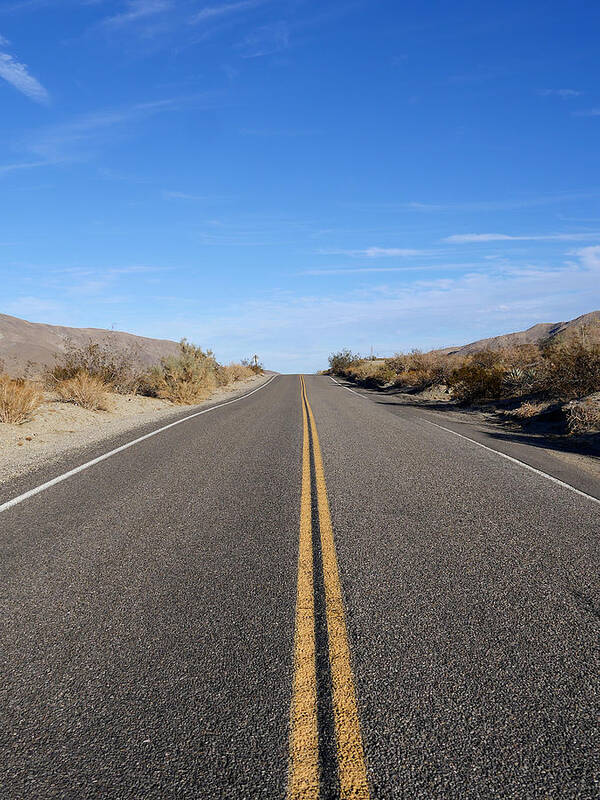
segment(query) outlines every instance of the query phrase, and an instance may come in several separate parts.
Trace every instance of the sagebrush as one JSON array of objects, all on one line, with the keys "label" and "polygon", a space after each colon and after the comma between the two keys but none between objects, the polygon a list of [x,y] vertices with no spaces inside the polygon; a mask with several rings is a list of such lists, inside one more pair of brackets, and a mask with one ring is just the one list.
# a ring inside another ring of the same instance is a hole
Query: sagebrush
[{"label": "sagebrush", "polygon": [[57,355],[57,363],[49,369],[46,376],[48,388],[53,389],[59,383],[84,373],[99,379],[113,391],[122,394],[135,394],[145,379],[145,371],[140,365],[140,353],[135,347],[127,348],[116,347],[108,338],[101,342],[90,341],[84,345],[76,345],[68,340],[64,353]]}]

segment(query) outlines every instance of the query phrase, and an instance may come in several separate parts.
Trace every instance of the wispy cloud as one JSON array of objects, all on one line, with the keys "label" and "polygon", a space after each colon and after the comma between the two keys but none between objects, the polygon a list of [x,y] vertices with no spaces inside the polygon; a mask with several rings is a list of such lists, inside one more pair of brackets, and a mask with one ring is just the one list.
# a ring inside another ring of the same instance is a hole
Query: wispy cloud
[{"label": "wispy cloud", "polygon": [[288,48],[290,37],[289,27],[287,21],[281,21],[260,27],[246,36],[243,41],[236,46],[240,52],[241,57],[247,59],[260,57],[280,52]]},{"label": "wispy cloud", "polygon": [[168,199],[180,200],[196,202],[206,202],[221,201],[229,199],[229,196],[221,195],[202,195],[177,191],[164,191],[164,197]]},{"label": "wispy cloud", "polygon": [[600,116],[600,108],[593,108],[591,109],[572,112],[574,116],[585,117],[595,117]]},{"label": "wispy cloud", "polygon": [[62,311],[63,309],[61,305],[55,301],[34,296],[19,296],[5,306],[5,312],[22,318],[34,317],[37,315],[44,315]]},{"label": "wispy cloud", "polygon": [[370,247],[362,250],[334,249],[322,249],[316,252],[322,255],[341,255],[374,259],[374,258],[397,257],[407,257],[423,255],[428,251],[418,249]]},{"label": "wispy cloud", "polygon": [[353,207],[394,212],[402,210],[412,210],[425,213],[494,211],[511,210],[564,203],[565,202],[591,198],[597,196],[598,192],[577,192],[573,193],[562,193],[550,195],[541,195],[533,197],[516,198],[505,200],[481,200],[461,202],[433,202],[413,201],[385,203],[373,202],[359,202],[345,203],[344,205]]},{"label": "wispy cloud", "polygon": [[325,276],[332,275],[394,273],[435,271],[464,270],[482,267],[481,263],[474,262],[472,263],[445,263],[441,265],[427,265],[396,267],[341,267],[318,269],[308,269],[297,274],[309,276]]},{"label": "wispy cloud", "polygon": [[240,129],[240,134],[246,136],[270,138],[271,137],[288,137],[292,138],[297,137],[308,137],[318,135],[320,131],[307,129],[268,129],[246,128]]},{"label": "wispy cloud", "polygon": [[[23,94],[38,103],[47,104],[50,102],[50,97],[48,92],[42,84],[33,76],[29,72],[27,65],[19,62],[11,55],[5,52],[0,52],[0,77],[6,81]],[[0,39],[0,46],[6,46],[7,43],[5,39]]]},{"label": "wispy cloud", "polygon": [[140,122],[161,113],[180,110],[194,104],[209,103],[206,95],[193,95],[195,96],[166,98],[150,102],[136,103],[130,106],[113,109],[106,109],[81,116],[61,124],[44,127],[26,139],[23,146],[40,160],[26,165],[14,165],[12,169],[87,159],[99,147],[106,145],[123,136],[131,135]]},{"label": "wispy cloud", "polygon": [[444,242],[453,243],[477,243],[503,241],[581,241],[600,238],[600,232],[582,232],[578,233],[560,233],[541,235],[510,235],[498,233],[481,233],[457,234],[449,236],[443,239]]},{"label": "wispy cloud", "polygon": [[128,0],[125,10],[102,21],[102,25],[110,27],[119,27],[145,20],[149,18],[169,11],[172,7],[170,0]]},{"label": "wispy cloud", "polygon": [[600,271],[600,246],[591,246],[577,249],[574,253],[580,260],[582,265],[587,269]]},{"label": "wispy cloud", "polygon": [[240,0],[237,2],[224,3],[219,5],[205,7],[190,18],[190,24],[198,24],[207,21],[229,16],[263,5],[270,0]]},{"label": "wispy cloud", "polygon": [[544,89],[539,93],[543,96],[557,96],[563,99],[580,96],[584,93],[581,91],[568,88],[561,89]]},{"label": "wispy cloud", "polygon": [[50,165],[50,160],[38,160],[40,161],[19,162],[11,164],[0,165],[0,175],[8,174],[15,171],[31,169]]}]

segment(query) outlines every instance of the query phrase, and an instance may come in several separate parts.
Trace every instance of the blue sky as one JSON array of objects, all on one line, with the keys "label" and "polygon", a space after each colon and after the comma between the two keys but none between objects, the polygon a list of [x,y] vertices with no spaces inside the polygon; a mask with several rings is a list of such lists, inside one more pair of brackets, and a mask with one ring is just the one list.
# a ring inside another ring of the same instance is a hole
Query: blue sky
[{"label": "blue sky", "polygon": [[193,339],[225,361],[258,352],[267,366],[283,371],[312,371],[325,366],[328,352],[343,347],[386,354],[407,348],[445,346],[600,309],[600,47],[600,7],[588,3],[352,0],[2,0],[0,7],[0,311],[35,321],[123,329],[143,335]]}]

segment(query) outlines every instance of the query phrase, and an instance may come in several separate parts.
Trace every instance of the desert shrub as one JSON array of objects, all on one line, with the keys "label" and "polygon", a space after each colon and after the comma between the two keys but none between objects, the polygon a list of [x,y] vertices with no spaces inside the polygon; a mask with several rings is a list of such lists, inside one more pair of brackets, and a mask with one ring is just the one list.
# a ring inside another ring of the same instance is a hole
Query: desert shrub
[{"label": "desert shrub", "polygon": [[394,373],[385,366],[385,363],[367,360],[362,360],[351,365],[345,370],[344,375],[350,379],[366,387],[376,388],[384,385],[394,379]]},{"label": "desert shrub", "polygon": [[96,411],[109,409],[108,393],[110,386],[97,376],[81,371],[74,376],[58,382],[54,388],[58,396],[63,402],[69,402],[86,409]]},{"label": "desert shrub", "polygon": [[246,367],[251,370],[252,373],[256,375],[262,375],[264,372],[264,367],[262,363],[258,361],[257,355],[253,357],[248,359],[241,359],[241,366]]},{"label": "desert shrub", "polygon": [[581,338],[573,336],[561,341],[554,342],[544,348],[542,361],[537,380],[537,388],[542,392],[551,396],[567,399],[584,397],[600,390],[600,344],[593,342],[587,342]]},{"label": "desert shrub", "polygon": [[397,370],[393,382],[398,386],[418,390],[422,390],[434,385],[447,383],[451,372],[455,365],[455,360],[450,356],[434,351],[426,353],[416,349],[407,354],[397,354],[393,359],[389,359],[385,362]]},{"label": "desert shrub", "polygon": [[476,400],[487,400],[500,397],[503,391],[505,370],[502,365],[487,358],[481,359],[476,356],[467,358],[462,365],[452,370],[448,380],[452,393],[459,401],[467,403]]},{"label": "desert shrub", "polygon": [[28,420],[39,406],[44,398],[36,385],[26,379],[14,379],[4,374],[0,374],[0,423],[20,424]]},{"label": "desert shrub", "polygon": [[179,355],[162,358],[159,365],[150,370],[143,386],[145,393],[166,399],[176,404],[187,405],[198,403],[207,397],[216,387],[218,383],[217,376],[219,366],[210,350],[205,351],[190,343],[186,339],[182,339],[179,345]]},{"label": "desert shrub", "polygon": [[503,394],[511,396],[517,396],[530,393],[536,390],[536,385],[540,372],[541,355],[540,348],[536,345],[530,345],[526,344],[498,351],[499,362],[504,366]]},{"label": "desert shrub", "polygon": [[53,388],[60,382],[74,378],[83,373],[98,378],[113,391],[124,394],[136,393],[143,380],[143,372],[139,365],[139,353],[135,348],[119,349],[107,339],[101,343],[90,341],[86,345],[79,346],[70,341],[67,344],[65,352],[59,356],[56,365],[48,370],[47,377],[48,388]]},{"label": "desert shrub", "polygon": [[406,368],[406,362],[407,358],[405,354],[400,353],[396,353],[393,357],[385,359],[385,366],[392,372],[397,375],[403,372]]},{"label": "desert shrub", "polygon": [[566,408],[567,421],[569,432],[575,434],[591,433],[600,430],[600,399],[596,398],[591,398],[578,402],[570,402]]},{"label": "desert shrub", "polygon": [[372,377],[372,379],[377,385],[382,386],[390,383],[394,381],[395,377],[395,372],[384,363],[384,364],[378,366]]},{"label": "desert shrub", "polygon": [[358,354],[354,354],[347,348],[335,353],[330,354],[329,359],[329,367],[332,374],[344,374],[348,368],[361,362],[361,358]]},{"label": "desert shrub", "polygon": [[219,386],[226,386],[232,383],[250,378],[255,374],[255,371],[249,366],[238,363],[231,363],[228,365],[218,367],[217,374],[217,381]]}]

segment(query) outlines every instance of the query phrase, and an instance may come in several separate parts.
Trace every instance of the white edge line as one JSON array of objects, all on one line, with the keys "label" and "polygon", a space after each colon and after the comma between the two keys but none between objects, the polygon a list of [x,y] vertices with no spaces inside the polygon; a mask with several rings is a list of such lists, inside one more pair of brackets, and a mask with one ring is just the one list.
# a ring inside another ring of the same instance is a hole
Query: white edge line
[{"label": "white edge line", "polygon": [[337,381],[332,377],[330,375],[330,379],[337,385],[340,386],[350,392],[361,398],[361,399],[368,400],[369,398],[363,395],[362,395],[349,387],[345,386]]},{"label": "white edge line", "polygon": [[499,456],[555,483],[556,484],[573,492],[595,503],[600,505],[600,499],[586,493],[559,479],[509,455],[494,449],[475,440],[465,436],[455,431],[425,419],[419,416],[420,420],[452,434],[473,444]]},{"label": "white edge line", "polygon": [[49,488],[125,450],[168,429],[199,416],[244,399],[264,388],[278,376],[274,375],[267,381],[255,389],[241,396],[184,417],[131,441],[112,450],[26,492],[0,505],[0,513],[5,511],[42,492]]},{"label": "white edge line", "polygon": [[[556,478],[526,463],[495,449],[474,440],[455,431],[425,419],[419,416],[420,420],[452,434],[501,457],[553,482],[558,485],[571,491],[580,496],[600,505],[600,499],[599,499],[576,488],[571,485]],[[367,396],[361,395],[348,387],[345,387],[330,376],[331,380],[335,383],[362,398],[368,400]]]}]

